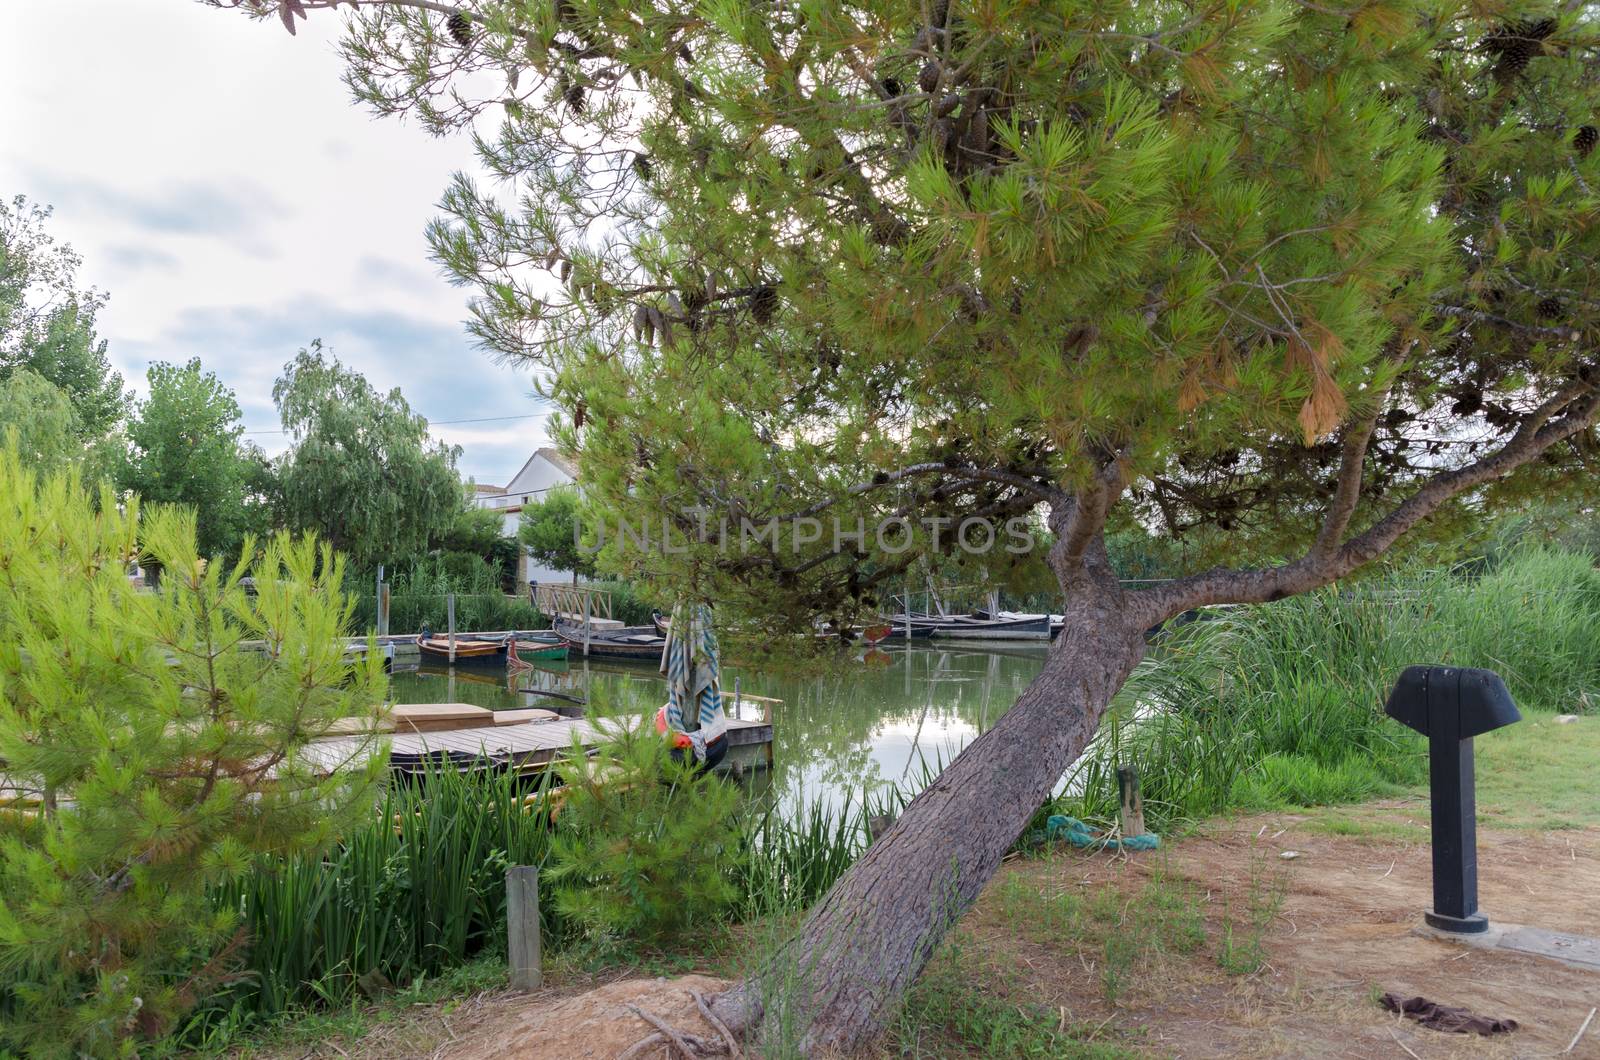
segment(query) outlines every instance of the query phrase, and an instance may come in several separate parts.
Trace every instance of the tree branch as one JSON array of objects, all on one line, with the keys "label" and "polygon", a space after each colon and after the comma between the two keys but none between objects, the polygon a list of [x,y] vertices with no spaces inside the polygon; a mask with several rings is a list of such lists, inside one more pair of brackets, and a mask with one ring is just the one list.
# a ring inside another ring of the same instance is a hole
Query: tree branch
[{"label": "tree branch", "polygon": [[1412,495],[1362,533],[1335,549],[1322,551],[1316,546],[1300,559],[1274,567],[1255,569],[1216,568],[1130,595],[1129,601],[1138,622],[1149,627],[1192,608],[1221,603],[1260,603],[1315,589],[1345,576],[1382,553],[1404,533],[1458,496],[1517,470],[1558,443],[1593,427],[1600,416],[1600,396],[1590,384],[1577,382],[1562,389],[1529,414],[1512,438],[1499,450],[1460,468],[1436,474]]},{"label": "tree branch", "polygon": [[1350,425],[1342,442],[1341,463],[1334,494],[1324,521],[1312,549],[1312,555],[1329,555],[1335,550],[1342,539],[1357,508],[1360,496],[1365,459],[1383,402],[1383,394],[1379,394],[1370,415]]}]

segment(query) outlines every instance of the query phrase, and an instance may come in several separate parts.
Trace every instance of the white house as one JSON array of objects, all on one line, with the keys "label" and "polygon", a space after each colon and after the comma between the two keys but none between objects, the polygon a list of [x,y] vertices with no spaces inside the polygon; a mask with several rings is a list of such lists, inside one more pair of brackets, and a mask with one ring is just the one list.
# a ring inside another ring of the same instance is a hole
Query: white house
[{"label": "white house", "polygon": [[[503,512],[503,532],[512,538],[517,535],[523,505],[541,500],[544,494],[556,487],[576,483],[576,468],[554,448],[545,447],[537,450],[505,487],[476,484],[474,502],[477,507]],[[529,581],[569,581],[572,574],[536,566],[525,550],[519,559],[517,575],[518,585],[525,587]]]}]

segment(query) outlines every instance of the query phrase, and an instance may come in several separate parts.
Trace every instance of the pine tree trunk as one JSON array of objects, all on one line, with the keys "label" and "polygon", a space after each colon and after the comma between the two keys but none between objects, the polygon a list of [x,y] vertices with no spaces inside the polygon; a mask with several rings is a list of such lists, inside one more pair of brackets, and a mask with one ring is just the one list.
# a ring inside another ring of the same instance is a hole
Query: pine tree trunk
[{"label": "pine tree trunk", "polygon": [[719,998],[715,1008],[730,1024],[744,1028],[748,1037],[780,1036],[811,1057],[855,1050],[878,1034],[947,931],[976,899],[1027,822],[1097,730],[1102,714],[1144,652],[1143,630],[1131,627],[1113,594],[1075,599],[1041,673],[996,725],[969,745],[904,811],[895,826],[873,845],[810,914],[800,932],[764,972]]}]

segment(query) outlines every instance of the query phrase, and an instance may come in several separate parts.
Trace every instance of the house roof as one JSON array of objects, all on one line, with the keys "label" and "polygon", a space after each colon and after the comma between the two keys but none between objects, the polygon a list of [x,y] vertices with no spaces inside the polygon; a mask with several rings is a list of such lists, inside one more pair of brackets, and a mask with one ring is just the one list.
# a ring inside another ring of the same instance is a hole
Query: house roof
[{"label": "house roof", "polygon": [[543,447],[535,451],[534,455],[542,457],[570,476],[577,478],[577,466],[554,447]]},{"label": "house roof", "polygon": [[505,487],[485,484],[474,483],[474,490],[477,494],[498,495],[503,495],[505,492]]}]

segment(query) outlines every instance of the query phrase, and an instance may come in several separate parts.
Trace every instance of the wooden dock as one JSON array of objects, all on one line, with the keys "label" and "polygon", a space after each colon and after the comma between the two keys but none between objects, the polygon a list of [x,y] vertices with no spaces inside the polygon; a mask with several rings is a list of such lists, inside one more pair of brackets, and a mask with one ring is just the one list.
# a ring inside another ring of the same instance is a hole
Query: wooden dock
[{"label": "wooden dock", "polygon": [[[604,740],[602,726],[583,718],[558,718],[505,725],[476,723],[475,727],[380,735],[397,764],[440,756],[458,762],[477,761],[528,772],[540,771],[571,753],[575,743],[587,752]],[[728,719],[729,750],[722,765],[735,771],[772,766],[773,726],[770,721]],[[347,766],[373,744],[371,737],[337,736],[312,742],[302,753],[329,774]]]}]

